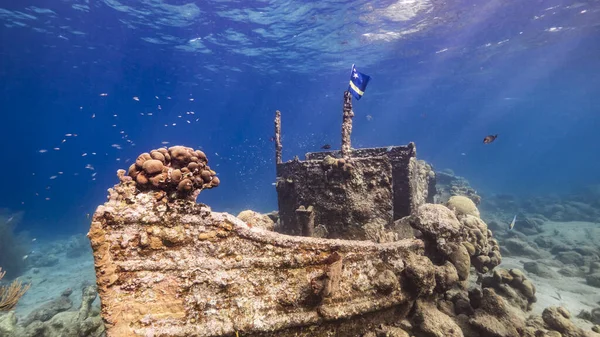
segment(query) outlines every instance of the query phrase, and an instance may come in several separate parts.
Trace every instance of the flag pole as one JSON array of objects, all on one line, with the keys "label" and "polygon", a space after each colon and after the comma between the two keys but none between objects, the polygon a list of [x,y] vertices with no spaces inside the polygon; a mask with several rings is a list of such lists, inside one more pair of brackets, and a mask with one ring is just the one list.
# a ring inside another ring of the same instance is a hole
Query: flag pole
[{"label": "flag pole", "polygon": [[352,119],[354,116],[352,109],[352,95],[348,90],[344,92],[343,112],[342,133],[342,138],[341,153],[343,158],[348,158],[350,154],[351,148]]},{"label": "flag pole", "polygon": [[275,137],[276,159],[276,164],[281,164],[282,162],[282,154],[281,133],[281,112],[277,109],[274,123],[275,129],[275,134],[274,139]]}]

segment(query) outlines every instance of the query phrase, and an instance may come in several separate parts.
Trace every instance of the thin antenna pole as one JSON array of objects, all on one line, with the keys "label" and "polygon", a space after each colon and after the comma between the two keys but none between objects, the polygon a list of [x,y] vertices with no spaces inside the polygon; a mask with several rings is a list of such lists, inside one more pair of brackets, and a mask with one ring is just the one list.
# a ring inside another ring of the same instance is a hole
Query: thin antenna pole
[{"label": "thin antenna pole", "polygon": [[276,164],[281,164],[282,162],[282,154],[281,133],[281,112],[277,109],[274,123],[275,127],[275,137],[276,159]]},{"label": "thin antenna pole", "polygon": [[341,152],[343,157],[345,158],[349,157],[351,149],[351,141],[352,123],[352,119],[354,116],[352,109],[352,97],[349,91],[345,91],[344,94],[343,112],[342,133],[342,139]]}]

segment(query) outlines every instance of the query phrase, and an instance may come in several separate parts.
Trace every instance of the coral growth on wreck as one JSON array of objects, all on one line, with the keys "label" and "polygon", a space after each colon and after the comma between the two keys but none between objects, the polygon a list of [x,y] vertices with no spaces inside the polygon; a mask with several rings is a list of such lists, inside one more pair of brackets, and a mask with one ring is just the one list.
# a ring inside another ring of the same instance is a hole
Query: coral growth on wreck
[{"label": "coral growth on wreck", "polygon": [[182,146],[174,146],[167,149],[161,148],[139,155],[134,164],[130,166],[126,176],[124,171],[119,171],[119,178],[124,181],[133,180],[140,191],[154,190],[160,198],[165,197],[172,199],[179,197],[186,197],[195,199],[202,189],[217,187],[220,182],[215,171],[210,169],[206,155],[202,151]]}]

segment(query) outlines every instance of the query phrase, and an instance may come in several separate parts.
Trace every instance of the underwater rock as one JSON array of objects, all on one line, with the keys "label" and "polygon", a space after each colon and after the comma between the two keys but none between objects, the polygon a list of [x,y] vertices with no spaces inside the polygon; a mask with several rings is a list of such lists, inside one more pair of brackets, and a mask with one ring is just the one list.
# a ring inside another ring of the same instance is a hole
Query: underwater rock
[{"label": "underwater rock", "polygon": [[584,277],[584,273],[578,268],[571,266],[565,266],[565,267],[558,270],[558,273],[564,276],[569,277]]},{"label": "underwater rock", "polygon": [[[600,324],[600,308],[595,308],[590,311],[583,310],[576,316],[579,318],[584,319],[592,323],[596,324]],[[600,331],[595,331],[598,332]]]},{"label": "underwater rock", "polygon": [[477,205],[481,203],[481,198],[465,178],[455,175],[453,171],[449,170],[435,171],[436,179],[436,203],[445,203],[453,196],[464,196],[472,200]]},{"label": "underwater rock", "polygon": [[78,311],[66,311],[57,314],[48,321],[45,325],[45,333],[49,336],[62,336],[85,337],[99,337],[103,335],[105,328],[101,317],[97,311],[92,310],[92,304],[97,296],[95,286],[90,286],[82,288],[82,302]]},{"label": "underwater rock", "polygon": [[0,313],[0,336],[12,336],[17,328],[17,318],[15,312],[16,311],[10,311],[6,313]]},{"label": "underwater rock", "polygon": [[586,282],[587,284],[591,286],[600,288],[600,272],[598,272],[588,275],[585,276]]},{"label": "underwater rock", "polygon": [[492,233],[488,228],[485,222],[479,218],[471,215],[466,215],[461,218],[460,221],[463,226],[463,231],[465,239],[462,244],[468,251],[471,258],[471,263],[478,272],[485,273],[501,263],[501,258],[500,247],[495,239],[492,238]]},{"label": "underwater rock", "polygon": [[534,241],[538,246],[546,249],[551,250],[556,246],[558,246],[562,244],[561,242],[554,238],[550,236],[539,236],[534,239]]},{"label": "underwater rock", "polygon": [[580,337],[597,336],[599,335],[593,332],[588,332],[574,325],[574,323],[570,320],[571,316],[567,309],[560,307],[548,307],[543,311],[542,316],[544,323],[550,328],[562,334],[562,336],[573,337]]},{"label": "underwater rock", "polygon": [[71,288],[64,290],[60,297],[44,304],[34,310],[27,316],[23,319],[22,324],[23,326],[27,326],[35,321],[39,321],[44,322],[49,320],[53,317],[58,313],[68,310],[72,307],[72,302],[69,296],[73,293]]},{"label": "underwater rock", "polygon": [[272,220],[274,224],[277,224],[279,221],[279,212],[277,211],[271,211],[271,212],[264,214],[267,216]]},{"label": "underwater rock", "polygon": [[521,239],[509,239],[502,242],[503,246],[509,251],[511,255],[515,255],[527,257],[534,259],[541,259],[546,256],[545,252],[538,250],[533,247],[528,243],[520,240]]},{"label": "underwater rock", "polygon": [[448,256],[454,251],[455,247],[452,243],[456,243],[460,241],[462,236],[461,230],[462,226],[452,211],[443,205],[435,204],[424,204],[417,209],[417,213],[410,218],[410,222],[413,227],[418,230],[427,238],[435,242],[437,250]]},{"label": "underwater rock", "polygon": [[525,325],[522,318],[516,315],[514,310],[511,310],[508,303],[491,288],[483,288],[479,296],[473,317],[469,319],[469,323],[474,330],[478,331],[480,336],[520,337],[524,335]]},{"label": "underwater rock", "polygon": [[463,245],[456,245],[454,250],[448,257],[455,267],[457,271],[458,278],[462,281],[467,280],[470,274],[470,269],[471,265],[470,260],[470,254],[467,248]]},{"label": "underwater rock", "polygon": [[568,265],[583,266],[585,262],[582,255],[574,251],[568,251],[564,252],[561,252],[557,254],[556,258],[563,263]]},{"label": "underwater rock", "polygon": [[[65,302],[59,311],[50,309],[46,304],[36,310],[20,325],[14,317],[14,313],[7,315],[8,320],[4,320],[0,315],[0,336],[5,337],[34,337],[57,336],[82,337],[100,337],[104,336],[105,327],[99,311],[93,309],[92,304],[98,295],[94,286],[82,287],[82,303],[77,311],[67,311],[61,310],[67,307],[67,301],[70,309],[70,300],[59,299],[59,302]],[[68,298],[71,292],[69,288],[62,297]],[[53,301],[56,307],[57,302]],[[4,325],[5,321],[9,323]]]},{"label": "underwater rock", "polygon": [[268,230],[273,230],[274,226],[274,222],[268,215],[259,213],[251,210],[247,210],[240,212],[236,217],[243,221],[249,226],[252,227],[257,227]]},{"label": "underwater rock", "polygon": [[418,301],[415,305],[415,313],[413,317],[413,324],[419,332],[426,336],[462,337],[464,336],[460,328],[449,316],[438,310],[435,304],[425,301]]},{"label": "underwater rock", "polygon": [[598,261],[600,258],[599,259],[600,250],[597,248],[590,245],[579,245],[575,247],[574,246],[573,250],[578,253],[585,257],[585,259],[587,259],[593,261]]},{"label": "underwater rock", "polygon": [[532,262],[525,262],[523,265],[524,269],[529,272],[544,278],[549,278],[553,279],[558,277],[559,275],[547,266],[543,265],[540,263],[534,261]]},{"label": "underwater rock", "polygon": [[[403,329],[399,327],[398,327],[382,325],[376,329],[374,335],[376,337],[410,337],[410,335]],[[368,334],[365,334],[364,337],[368,337]]]},{"label": "underwater rock", "polygon": [[470,215],[479,218],[480,216],[479,210],[477,208],[475,203],[470,199],[464,196],[451,196],[447,203],[447,207],[455,212],[457,217],[460,218],[464,216]]},{"label": "underwater rock", "polygon": [[519,269],[495,269],[492,276],[487,276],[482,279],[482,288],[493,288],[497,294],[505,298],[509,303],[526,311],[531,310],[531,305],[537,301],[535,294],[536,289],[532,282],[526,278],[524,274]]}]

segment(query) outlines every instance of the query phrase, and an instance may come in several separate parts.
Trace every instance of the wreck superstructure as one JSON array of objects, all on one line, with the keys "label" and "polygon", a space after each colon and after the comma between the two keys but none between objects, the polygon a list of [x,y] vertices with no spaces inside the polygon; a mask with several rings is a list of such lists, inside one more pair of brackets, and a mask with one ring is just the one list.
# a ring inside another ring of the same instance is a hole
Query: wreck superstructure
[{"label": "wreck superstructure", "polygon": [[328,238],[340,238],[360,240],[368,239],[369,228],[391,228],[394,221],[409,215],[421,204],[432,201],[435,185],[433,172],[426,163],[416,160],[416,146],[412,143],[406,146],[392,146],[385,148],[373,148],[352,150],[347,157],[341,157],[341,151],[307,153],[305,161],[293,160],[285,163],[277,164],[277,188],[281,232],[294,235],[302,235],[303,222],[298,220],[297,211],[302,207],[313,207],[315,227],[325,227]]},{"label": "wreck superstructure", "polygon": [[[275,121],[275,135],[278,206],[281,232],[294,235],[304,235],[315,232],[306,227],[314,227],[323,229],[320,235],[330,238],[340,238],[358,240],[372,239],[372,232],[391,228],[394,221],[411,214],[420,205],[426,202],[432,202],[435,191],[435,174],[429,165],[422,161],[417,161],[415,144],[377,148],[354,149],[350,146],[353,114],[349,92],[344,95],[341,150],[307,153],[304,160],[295,159],[287,162],[281,162],[281,113],[277,111]],[[309,206],[314,218],[313,223],[307,225],[304,216]]]}]

